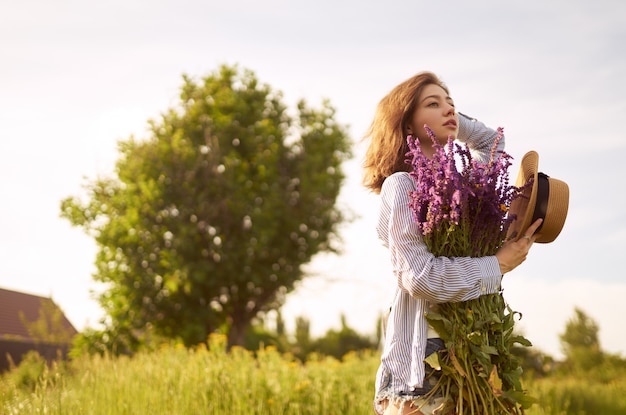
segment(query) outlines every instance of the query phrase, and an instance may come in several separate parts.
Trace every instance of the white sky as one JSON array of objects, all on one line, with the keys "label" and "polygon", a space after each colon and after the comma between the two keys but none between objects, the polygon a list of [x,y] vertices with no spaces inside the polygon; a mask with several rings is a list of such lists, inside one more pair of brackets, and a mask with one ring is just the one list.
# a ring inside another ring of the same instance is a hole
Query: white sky
[{"label": "white sky", "polygon": [[[433,70],[447,82],[458,109],[495,127],[504,126],[508,152],[518,160],[531,148],[540,153],[540,169],[570,184],[570,213],[563,231],[555,243],[535,246],[525,264],[505,277],[505,296],[524,317],[519,326],[539,350],[559,356],[559,336],[576,305],[598,322],[603,350],[626,355],[626,337],[620,312],[626,292],[626,272],[619,261],[626,241],[625,209],[624,116],[626,112],[626,3],[619,0],[490,1],[454,2],[343,0],[294,1],[210,0],[146,1],[26,0],[0,3],[0,244],[0,287],[53,297],[79,329],[95,324],[101,312],[88,293],[97,286],[91,281],[96,250],[94,242],[59,216],[60,199],[80,193],[84,179],[112,173],[117,141],[145,134],[147,122],[175,104],[183,73],[201,78],[225,62],[254,70],[260,80],[283,92],[288,104],[302,97],[315,104],[328,97],[337,109],[337,120],[350,126],[351,136],[358,141],[370,122],[376,104],[392,87],[420,70]],[[284,307],[288,324],[299,314],[309,317],[316,336],[339,324],[339,313],[346,313],[348,324],[362,332],[373,332],[376,315],[390,302],[394,284],[384,250],[377,243],[374,228],[378,200],[360,187],[360,157],[363,149],[357,145],[357,158],[346,165],[349,175],[341,203],[360,217],[344,229],[344,254],[338,257],[321,256],[310,266],[312,277],[303,282]]]}]

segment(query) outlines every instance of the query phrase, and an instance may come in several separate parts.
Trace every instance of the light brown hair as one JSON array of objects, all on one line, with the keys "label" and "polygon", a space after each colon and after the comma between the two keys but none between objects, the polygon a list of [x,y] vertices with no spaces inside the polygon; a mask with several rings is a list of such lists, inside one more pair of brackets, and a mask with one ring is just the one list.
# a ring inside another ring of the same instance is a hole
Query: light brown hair
[{"label": "light brown hair", "polygon": [[413,113],[420,95],[424,87],[431,84],[439,85],[449,94],[448,88],[433,72],[421,72],[398,85],[381,100],[377,107],[374,118],[364,138],[370,140],[363,163],[364,171],[363,185],[378,194],[385,179],[395,172],[411,170],[411,166],[405,162],[406,154],[409,150],[406,139],[407,135],[406,126],[407,122]]}]

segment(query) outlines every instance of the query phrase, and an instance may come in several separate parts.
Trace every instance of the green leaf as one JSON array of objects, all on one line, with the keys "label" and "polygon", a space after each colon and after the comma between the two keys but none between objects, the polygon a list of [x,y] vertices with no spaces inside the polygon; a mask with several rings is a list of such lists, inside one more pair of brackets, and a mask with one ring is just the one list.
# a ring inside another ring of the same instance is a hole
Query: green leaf
[{"label": "green leaf", "polygon": [[445,342],[451,340],[451,332],[448,330],[451,325],[450,320],[445,319],[439,314],[433,313],[429,313],[426,317],[430,325],[439,335],[441,339]]},{"label": "green leaf", "polygon": [[533,345],[532,344],[528,339],[521,335],[517,335],[515,336],[511,336],[510,340],[508,341],[512,344],[517,343],[522,345],[526,347],[530,347]]},{"label": "green leaf", "polygon": [[502,397],[511,402],[517,403],[524,409],[528,409],[534,404],[538,402],[537,399],[521,391],[508,390],[510,391],[504,391]]},{"label": "green leaf", "polygon": [[480,345],[482,341],[482,333],[480,332],[474,331],[467,335],[468,340],[474,344],[476,345]]},{"label": "green leaf", "polygon": [[481,350],[485,353],[492,355],[498,355],[498,351],[495,347],[486,345],[482,345],[484,346],[481,346]]},{"label": "green leaf", "polygon": [[439,358],[439,354],[438,352],[434,352],[425,358],[425,362],[430,365],[433,369],[437,370],[441,370],[442,366],[442,365]]}]

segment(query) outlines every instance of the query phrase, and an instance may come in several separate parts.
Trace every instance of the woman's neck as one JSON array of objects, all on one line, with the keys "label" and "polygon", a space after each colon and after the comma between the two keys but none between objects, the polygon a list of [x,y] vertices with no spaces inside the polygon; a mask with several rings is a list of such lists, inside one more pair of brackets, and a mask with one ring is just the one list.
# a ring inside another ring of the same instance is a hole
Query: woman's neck
[{"label": "woman's neck", "polygon": [[435,153],[435,150],[433,146],[431,145],[426,145],[420,144],[421,148],[421,152],[430,160],[432,159]]}]

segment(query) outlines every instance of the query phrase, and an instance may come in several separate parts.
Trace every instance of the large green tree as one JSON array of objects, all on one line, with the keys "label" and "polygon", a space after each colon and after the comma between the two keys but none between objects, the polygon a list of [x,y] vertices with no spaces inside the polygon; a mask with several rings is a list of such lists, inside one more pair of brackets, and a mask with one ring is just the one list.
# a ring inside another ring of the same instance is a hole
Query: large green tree
[{"label": "large green tree", "polygon": [[317,109],[309,107],[302,99],[293,112],[284,105],[282,94],[259,82],[252,71],[225,65],[198,81],[184,75],[179,103],[149,123],[149,136],[140,140],[132,137],[119,143],[119,156],[113,177],[95,179],[85,184],[86,196],[66,198],[61,204],[61,215],[93,236],[98,246],[95,279],[107,287],[98,299],[107,315],[104,339],[112,346],[134,349],[148,333],[169,338],[180,338],[188,345],[204,341],[209,333],[219,330],[228,334],[230,345],[243,343],[245,331],[257,313],[280,307],[285,296],[304,275],[303,266],[318,252],[337,251],[338,226],[346,217],[335,203],[344,179],[342,163],[351,156],[351,144],[346,127],[336,122],[334,109],[327,100]]}]

